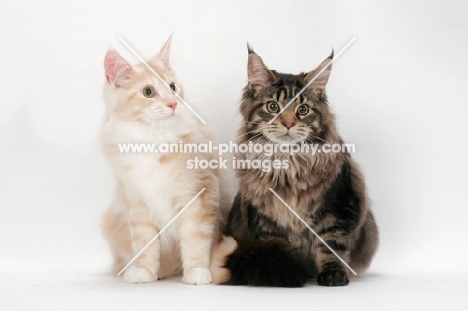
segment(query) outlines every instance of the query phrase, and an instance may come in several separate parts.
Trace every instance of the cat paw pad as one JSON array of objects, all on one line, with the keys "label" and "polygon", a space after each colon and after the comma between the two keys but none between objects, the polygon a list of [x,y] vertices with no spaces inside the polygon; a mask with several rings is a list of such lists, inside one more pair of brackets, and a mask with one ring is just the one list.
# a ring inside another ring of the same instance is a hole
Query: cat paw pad
[{"label": "cat paw pad", "polygon": [[157,281],[157,275],[152,275],[149,271],[149,270],[145,268],[141,268],[133,266],[131,266],[125,270],[124,276],[124,280],[128,283],[146,283],[153,282]]},{"label": "cat paw pad", "polygon": [[328,270],[320,272],[317,277],[317,283],[322,286],[344,286],[348,284],[349,282],[349,278],[346,272],[341,269],[330,269],[332,270]]},{"label": "cat paw pad", "polygon": [[185,271],[182,280],[185,283],[195,285],[199,285],[208,284],[212,282],[212,279],[211,274],[209,270],[205,268],[198,267],[196,268],[191,268]]}]

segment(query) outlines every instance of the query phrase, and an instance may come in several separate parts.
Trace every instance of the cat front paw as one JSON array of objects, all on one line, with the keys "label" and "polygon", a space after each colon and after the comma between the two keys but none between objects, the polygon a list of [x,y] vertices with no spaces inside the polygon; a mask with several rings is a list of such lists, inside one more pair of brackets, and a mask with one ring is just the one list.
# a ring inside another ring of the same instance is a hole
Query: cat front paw
[{"label": "cat front paw", "polygon": [[193,285],[201,285],[208,284],[212,282],[212,277],[210,272],[209,269],[200,267],[195,267],[197,268],[191,268],[187,270],[184,270],[184,274],[182,280],[185,283]]},{"label": "cat front paw", "polygon": [[340,269],[330,269],[332,270],[328,270],[320,272],[317,277],[317,283],[322,286],[344,286],[349,284],[349,278],[347,274],[344,270]]},{"label": "cat front paw", "polygon": [[149,270],[145,268],[140,268],[135,266],[131,266],[125,270],[124,276],[124,280],[128,283],[148,283],[157,281],[158,278],[157,275],[152,275]]}]

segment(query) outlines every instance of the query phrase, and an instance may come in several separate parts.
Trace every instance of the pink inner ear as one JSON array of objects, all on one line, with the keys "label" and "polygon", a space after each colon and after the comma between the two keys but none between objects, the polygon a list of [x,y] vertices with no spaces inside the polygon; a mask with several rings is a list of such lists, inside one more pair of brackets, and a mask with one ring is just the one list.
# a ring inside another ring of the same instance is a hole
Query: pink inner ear
[{"label": "pink inner ear", "polygon": [[[310,81],[315,78],[315,79],[312,83],[313,88],[314,87],[325,88],[328,82],[330,74],[331,74],[332,64],[328,65],[332,60],[331,58],[328,58],[322,62],[316,69],[307,74],[306,79],[308,81]],[[317,77],[315,76],[325,67],[327,68]]]},{"label": "pink inner ear", "polygon": [[330,75],[330,70],[326,69],[325,71],[320,74],[320,76],[316,78],[316,80],[312,83],[315,85],[321,87],[325,87],[328,81],[329,73]]},{"label": "pink inner ear", "polygon": [[328,82],[329,77],[331,72],[330,66],[326,69],[318,76],[317,75],[320,71],[323,68],[318,68],[311,72],[306,76],[306,80],[308,84],[312,79],[316,78],[315,79],[310,86],[315,87],[325,88]]},{"label": "pink inner ear", "polygon": [[256,55],[249,55],[248,64],[248,79],[249,83],[253,84],[266,85],[269,81],[269,74],[268,70],[263,63],[260,57]]},{"label": "pink inner ear", "polygon": [[114,50],[109,50],[105,57],[104,64],[105,72],[107,81],[111,84],[113,84],[117,87],[121,86],[122,83],[130,78],[129,75],[132,71],[131,65],[121,56]]}]

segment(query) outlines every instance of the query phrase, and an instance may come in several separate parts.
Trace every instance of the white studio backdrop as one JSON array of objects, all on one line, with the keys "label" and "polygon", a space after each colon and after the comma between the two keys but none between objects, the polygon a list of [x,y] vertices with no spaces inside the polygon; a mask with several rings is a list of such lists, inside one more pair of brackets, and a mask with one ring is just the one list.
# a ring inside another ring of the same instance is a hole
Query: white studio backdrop
[{"label": "white studio backdrop", "polygon": [[467,202],[468,150],[466,139],[468,133],[466,87],[468,83],[467,3],[460,1],[242,1],[113,1],[64,2],[48,1],[20,1],[3,3],[0,13],[1,45],[0,72],[0,136],[2,144],[0,157],[2,213],[0,220],[1,268],[10,271],[105,271],[111,264],[110,254],[99,230],[100,215],[109,203],[113,189],[112,174],[102,156],[97,137],[103,110],[101,91],[104,82],[103,61],[107,49],[111,44],[132,61],[132,55],[116,38],[121,35],[145,59],[155,54],[173,31],[173,64],[185,89],[186,99],[223,141],[233,140],[240,122],[237,111],[242,89],[246,82],[247,40],[268,66],[279,71],[296,73],[313,69],[333,50],[338,51],[355,36],[357,40],[336,60],[327,89],[331,105],[336,113],[339,130],[347,142],[356,144],[355,157],[365,172],[369,193],[381,232],[381,245],[371,269],[372,273],[441,273],[451,271],[467,275]]}]

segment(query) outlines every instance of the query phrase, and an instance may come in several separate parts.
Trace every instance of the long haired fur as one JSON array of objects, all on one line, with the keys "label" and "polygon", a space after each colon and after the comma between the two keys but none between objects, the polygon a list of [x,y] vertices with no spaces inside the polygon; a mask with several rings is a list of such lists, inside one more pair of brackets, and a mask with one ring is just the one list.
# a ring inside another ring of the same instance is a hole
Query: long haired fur
[{"label": "long haired fur", "polygon": [[[275,169],[268,171],[260,169],[238,169],[237,173],[240,183],[240,189],[230,212],[226,234],[238,241],[250,241],[225,259],[225,276],[222,280],[228,279],[235,283],[258,285],[287,286],[295,284],[300,287],[303,282],[292,282],[284,274],[291,270],[295,281],[309,272],[297,273],[297,267],[304,267],[298,261],[306,261],[312,277],[317,278],[318,285],[333,286],[346,285],[349,281],[349,272],[343,265],[269,190],[270,187],[291,206],[354,270],[361,272],[369,266],[378,244],[378,230],[367,199],[364,180],[359,168],[346,150],[335,153],[276,153],[270,156],[256,153],[244,153],[236,155],[237,159],[251,160],[255,159],[288,161],[288,169]],[[325,90],[331,70],[332,55],[326,59],[313,71],[296,75],[279,73],[268,68],[260,57],[249,46],[248,67],[248,83],[244,90],[240,109],[244,122],[238,134],[238,143],[273,144],[300,144],[315,145],[322,149],[325,144],[344,144],[336,129],[335,118],[329,107]],[[286,243],[293,251],[286,251],[282,243]],[[298,93],[310,82],[309,86],[302,94]],[[292,105],[285,106],[298,94]],[[262,267],[261,260],[269,264]],[[278,269],[274,269],[274,262],[278,263]],[[276,116],[283,109],[283,113]]]},{"label": "long haired fur", "polygon": [[279,240],[271,240],[263,242],[255,241],[240,241],[235,251],[228,256],[223,266],[231,271],[231,278],[224,284],[231,285],[246,285],[265,286],[288,287],[302,287],[306,282],[309,275],[309,269],[307,261],[294,254],[292,249],[283,241]]},{"label": "long haired fur", "polygon": [[187,161],[196,157],[209,160],[214,156],[204,153],[121,153],[117,145],[124,143],[143,143],[156,145],[181,142],[194,144],[205,143],[210,140],[210,135],[191,112],[187,110],[176,95],[183,96],[183,89],[169,65],[170,38],[158,54],[147,62],[162,79],[164,83],[142,64],[132,65],[114,50],[108,51],[104,62],[106,81],[104,88],[106,110],[101,133],[101,140],[105,154],[116,177],[116,189],[113,201],[104,214],[102,224],[104,237],[108,240],[114,257],[114,273],[118,272],[202,189],[207,188],[167,230],[140,255],[124,273],[124,280],[131,283],[151,282],[183,272],[183,282],[190,284],[208,284],[212,279],[209,269],[212,244],[217,241],[221,220],[219,179],[216,169],[187,169]]}]

